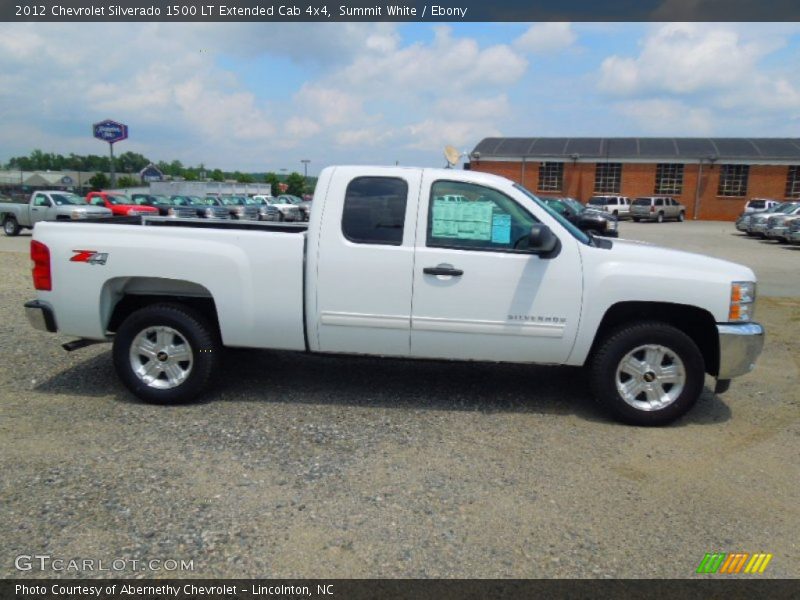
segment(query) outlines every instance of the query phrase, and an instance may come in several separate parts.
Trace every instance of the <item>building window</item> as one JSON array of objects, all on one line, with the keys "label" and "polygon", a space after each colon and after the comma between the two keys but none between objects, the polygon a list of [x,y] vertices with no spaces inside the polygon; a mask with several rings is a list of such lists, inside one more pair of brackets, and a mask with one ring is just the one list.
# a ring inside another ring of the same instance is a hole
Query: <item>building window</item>
[{"label": "building window", "polygon": [[539,180],[538,187],[539,191],[562,191],[563,187],[563,181],[564,163],[558,162],[542,162],[539,166]]},{"label": "building window", "polygon": [[654,193],[661,194],[680,195],[683,191],[683,182],[684,164],[679,164],[665,163],[663,164],[657,164],[656,177],[656,181]]},{"label": "building window", "polygon": [[596,169],[594,191],[597,193],[620,193],[622,163],[598,163]]},{"label": "building window", "polygon": [[786,198],[795,199],[800,199],[800,166],[791,166],[788,170],[786,189]]},{"label": "building window", "polygon": [[747,193],[749,169],[749,165],[721,165],[718,192],[718,196],[735,197],[744,197]]}]

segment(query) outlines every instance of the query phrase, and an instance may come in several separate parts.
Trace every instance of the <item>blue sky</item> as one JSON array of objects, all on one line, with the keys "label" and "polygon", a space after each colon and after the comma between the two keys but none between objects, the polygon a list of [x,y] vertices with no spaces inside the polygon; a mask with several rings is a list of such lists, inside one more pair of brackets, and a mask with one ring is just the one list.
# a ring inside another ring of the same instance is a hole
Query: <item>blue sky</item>
[{"label": "blue sky", "polygon": [[233,23],[17,24],[0,24],[0,162],[37,148],[66,154],[105,153],[108,147],[90,137],[90,123],[109,117],[129,124],[130,139],[117,145],[116,152],[138,151],[155,160],[179,159],[186,164],[255,171],[303,168],[299,160],[309,158],[312,174],[329,164],[354,163],[443,165],[442,150],[447,143],[468,151],[485,136],[688,135],[800,137],[800,28],[797,24],[633,23],[446,24],[330,23],[292,24]]}]

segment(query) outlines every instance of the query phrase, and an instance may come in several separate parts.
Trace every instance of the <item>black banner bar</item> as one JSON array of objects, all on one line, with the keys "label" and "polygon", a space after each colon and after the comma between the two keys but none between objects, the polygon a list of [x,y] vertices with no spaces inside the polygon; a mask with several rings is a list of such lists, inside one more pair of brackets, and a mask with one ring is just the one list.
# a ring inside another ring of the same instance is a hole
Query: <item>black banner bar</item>
[{"label": "black banner bar", "polygon": [[190,580],[186,579],[130,580],[0,580],[0,597],[4,600],[64,600],[68,599],[137,600],[145,599],[266,600],[310,598],[314,600],[364,600],[368,599],[395,600],[451,599],[464,600],[483,598],[498,600],[509,598],[542,598],[650,600],[654,598],[679,598],[683,600],[730,600],[760,598],[783,600],[798,597],[799,586],[797,580],[771,580],[713,576],[707,579],[679,580]]},{"label": "black banner bar", "polygon": [[437,1],[417,0],[383,3],[365,0],[337,0],[329,3],[324,0],[107,0],[4,0],[0,5],[0,21],[15,22],[76,22],[99,21],[133,22],[140,21],[185,22],[327,22],[346,21],[421,22],[611,21],[659,21],[774,22],[800,21],[800,2],[792,0],[575,0],[568,2],[557,0],[441,0]]}]

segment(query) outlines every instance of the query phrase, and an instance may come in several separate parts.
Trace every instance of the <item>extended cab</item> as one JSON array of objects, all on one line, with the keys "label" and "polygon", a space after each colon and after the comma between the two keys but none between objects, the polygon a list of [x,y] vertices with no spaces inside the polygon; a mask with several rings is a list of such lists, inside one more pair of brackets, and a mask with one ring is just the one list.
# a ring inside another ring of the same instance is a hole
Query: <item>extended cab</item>
[{"label": "extended cab", "polygon": [[59,190],[48,191],[35,191],[27,204],[17,203],[0,203],[0,217],[5,235],[10,236],[17,236],[22,229],[32,229],[35,224],[40,221],[67,220],[76,220],[90,218],[110,217],[112,213],[107,208],[87,206],[81,197],[73,193]]},{"label": "extended cab", "polygon": [[[591,238],[521,186],[503,178],[475,171],[357,166],[325,168],[320,176],[309,225],[142,218],[143,224],[46,223],[36,228],[31,245],[37,299],[25,305],[34,327],[81,338],[65,346],[69,349],[95,341],[113,341],[112,359],[119,377],[134,394],[147,401],[165,403],[187,401],[199,395],[219,372],[222,347],[257,348],[402,357],[587,366],[595,396],[618,418],[635,424],[660,425],[682,416],[700,396],[706,372],[717,379],[716,390],[723,393],[732,378],[750,372],[763,345],[763,328],[752,321],[757,284],[751,269],[726,261],[631,241]],[[261,310],[263,306],[283,306],[280,312]]]}]

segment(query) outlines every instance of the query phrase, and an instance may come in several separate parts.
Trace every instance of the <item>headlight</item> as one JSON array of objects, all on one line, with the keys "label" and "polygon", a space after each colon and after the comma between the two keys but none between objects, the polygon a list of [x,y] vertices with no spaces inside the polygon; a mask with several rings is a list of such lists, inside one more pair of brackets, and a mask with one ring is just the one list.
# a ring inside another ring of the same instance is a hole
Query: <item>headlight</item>
[{"label": "headlight", "polygon": [[76,209],[71,212],[71,219],[75,220],[78,219],[83,219],[87,218],[87,214],[85,210]]},{"label": "headlight", "polygon": [[244,215],[246,211],[245,212],[245,208],[240,206],[241,207],[236,207],[235,211],[237,215]]},{"label": "headlight", "polygon": [[606,230],[608,230],[613,231],[617,229],[617,222],[613,220],[610,220],[606,221]]},{"label": "headlight", "polygon": [[171,217],[175,217],[176,216],[176,212],[174,208],[169,208],[167,214],[167,215]]},{"label": "headlight", "polygon": [[733,282],[731,285],[731,290],[729,310],[729,321],[750,321],[753,317],[756,295],[756,282]]},{"label": "headlight", "polygon": [[135,216],[143,214],[142,212],[137,209],[131,209],[127,212],[127,216]]},{"label": "headlight", "polygon": [[209,208],[205,209],[205,216],[208,218],[212,218],[216,215],[215,214],[213,210],[214,209]]}]

